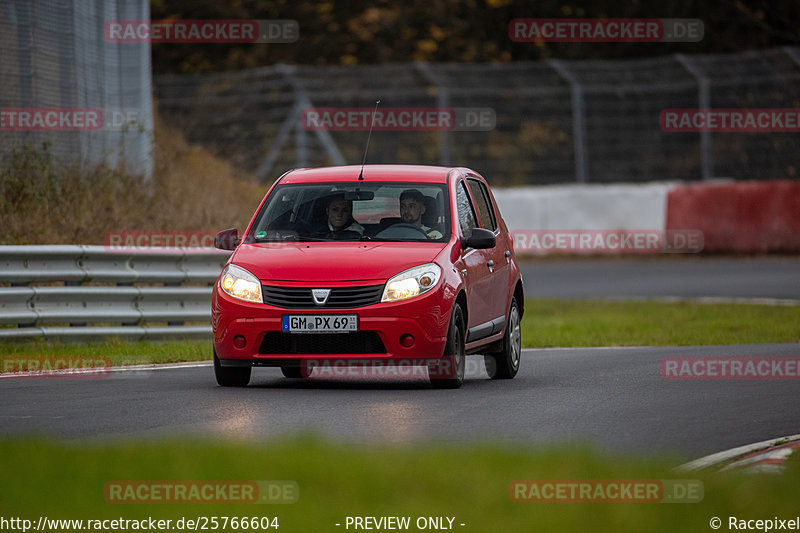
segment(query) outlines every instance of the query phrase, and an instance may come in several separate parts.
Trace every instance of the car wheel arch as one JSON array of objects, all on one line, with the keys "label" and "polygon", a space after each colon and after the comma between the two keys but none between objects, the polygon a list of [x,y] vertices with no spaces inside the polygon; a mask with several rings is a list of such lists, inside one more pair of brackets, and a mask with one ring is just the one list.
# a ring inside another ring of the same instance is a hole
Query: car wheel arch
[{"label": "car wheel arch", "polygon": [[[465,327],[468,327],[469,313],[467,302],[466,293],[462,288],[459,292],[454,302],[453,309],[457,305],[461,306]],[[451,313],[454,311],[451,307]]]},{"label": "car wheel arch", "polygon": [[512,294],[512,296],[516,298],[517,304],[519,310],[520,318],[524,315],[525,305],[523,284],[521,279],[518,279]]}]

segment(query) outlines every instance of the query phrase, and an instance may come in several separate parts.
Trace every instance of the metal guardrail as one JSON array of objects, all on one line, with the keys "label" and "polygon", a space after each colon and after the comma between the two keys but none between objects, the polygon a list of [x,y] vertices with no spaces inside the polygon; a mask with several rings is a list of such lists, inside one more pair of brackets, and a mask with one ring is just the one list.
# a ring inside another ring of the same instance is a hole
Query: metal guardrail
[{"label": "metal guardrail", "polygon": [[[47,340],[79,340],[115,336],[129,340],[151,340],[169,338],[208,338],[211,334],[210,317],[211,288],[231,253],[211,248],[145,248],[115,251],[102,246],[70,245],[48,246],[0,246],[0,340],[43,338]],[[185,326],[186,322],[205,324]]]}]

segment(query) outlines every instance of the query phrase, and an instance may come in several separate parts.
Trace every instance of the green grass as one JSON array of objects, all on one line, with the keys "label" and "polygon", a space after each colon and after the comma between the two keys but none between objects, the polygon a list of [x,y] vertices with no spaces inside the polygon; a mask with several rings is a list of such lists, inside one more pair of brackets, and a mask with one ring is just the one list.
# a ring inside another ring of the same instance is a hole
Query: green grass
[{"label": "green grass", "polygon": [[[522,327],[524,347],[641,346],[775,343],[800,341],[800,307],[789,307],[758,305],[637,302],[577,301],[528,299]],[[50,343],[41,341],[18,343],[5,343],[0,346],[4,357],[57,355],[77,357],[108,357],[114,366],[133,364],[166,363],[186,361],[209,360],[212,352],[211,341],[147,342],[108,341],[94,343]]]},{"label": "green grass", "polygon": [[709,304],[689,303],[581,301],[528,299],[526,303],[522,334],[525,347],[616,346],[708,345],[721,344],[756,344],[800,341],[800,307],[739,304]]},{"label": "green grass", "polygon": [[57,355],[65,357],[108,357],[113,366],[140,364],[170,363],[188,361],[211,360],[212,349],[210,341],[195,340],[160,342],[134,342],[112,339],[101,342],[85,343],[68,343],[46,342],[40,340],[27,342],[9,342],[0,344],[0,352],[3,357],[12,358],[20,356],[46,356]]},{"label": "green grass", "polygon": [[[79,445],[36,439],[0,441],[4,482],[0,484],[0,516],[37,520],[40,515],[52,518],[170,518],[207,516],[278,516],[281,531],[344,531],[345,516],[455,516],[455,530],[484,532],[503,531],[665,531],[708,531],[709,518],[719,516],[727,525],[727,516],[746,518],[795,518],[800,487],[800,465],[793,461],[783,476],[702,473],[677,475],[669,469],[675,462],[662,459],[635,459],[604,456],[585,448],[531,450],[487,445],[458,446],[430,445],[407,447],[377,445],[337,445],[308,436],[289,440],[255,443],[205,441],[197,438],[165,442]],[[295,504],[269,505],[108,504],[103,497],[106,482],[122,480],[289,480],[299,484],[299,500]],[[704,485],[704,499],[698,503],[513,503],[509,496],[509,483],[523,479],[558,480],[615,479],[699,479]]]}]

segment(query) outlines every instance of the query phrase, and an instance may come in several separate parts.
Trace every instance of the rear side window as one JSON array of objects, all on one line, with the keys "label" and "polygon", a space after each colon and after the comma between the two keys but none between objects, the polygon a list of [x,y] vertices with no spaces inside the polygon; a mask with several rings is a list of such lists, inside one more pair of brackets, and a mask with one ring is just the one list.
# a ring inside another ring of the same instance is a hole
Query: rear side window
[{"label": "rear side window", "polygon": [[472,235],[472,231],[477,225],[473,207],[466,189],[466,184],[462,181],[457,188],[457,205],[459,221],[462,233],[464,238],[468,238]]},{"label": "rear side window", "polygon": [[485,185],[477,180],[470,179],[468,182],[470,188],[480,217],[483,228],[493,231],[497,229],[496,221]]}]

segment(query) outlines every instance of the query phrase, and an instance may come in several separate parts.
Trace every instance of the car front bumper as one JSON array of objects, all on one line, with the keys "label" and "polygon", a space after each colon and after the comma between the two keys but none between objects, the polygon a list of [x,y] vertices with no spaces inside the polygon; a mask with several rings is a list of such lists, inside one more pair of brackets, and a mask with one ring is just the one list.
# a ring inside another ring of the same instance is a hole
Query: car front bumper
[{"label": "car front bumper", "polygon": [[[292,366],[308,360],[327,361],[327,365],[339,360],[350,362],[382,360],[400,362],[422,362],[440,359],[444,352],[452,303],[447,290],[441,286],[421,296],[398,302],[379,303],[359,308],[333,309],[322,307],[298,309],[286,309],[265,304],[245,302],[231,297],[222,291],[216,283],[214,290],[212,305],[213,342],[217,356],[224,366]],[[354,314],[358,316],[358,333],[290,333],[282,331],[282,315],[305,315],[331,315]],[[399,340],[406,335],[413,335],[414,342],[407,346]],[[236,345],[233,340],[238,336],[242,337]]]}]

